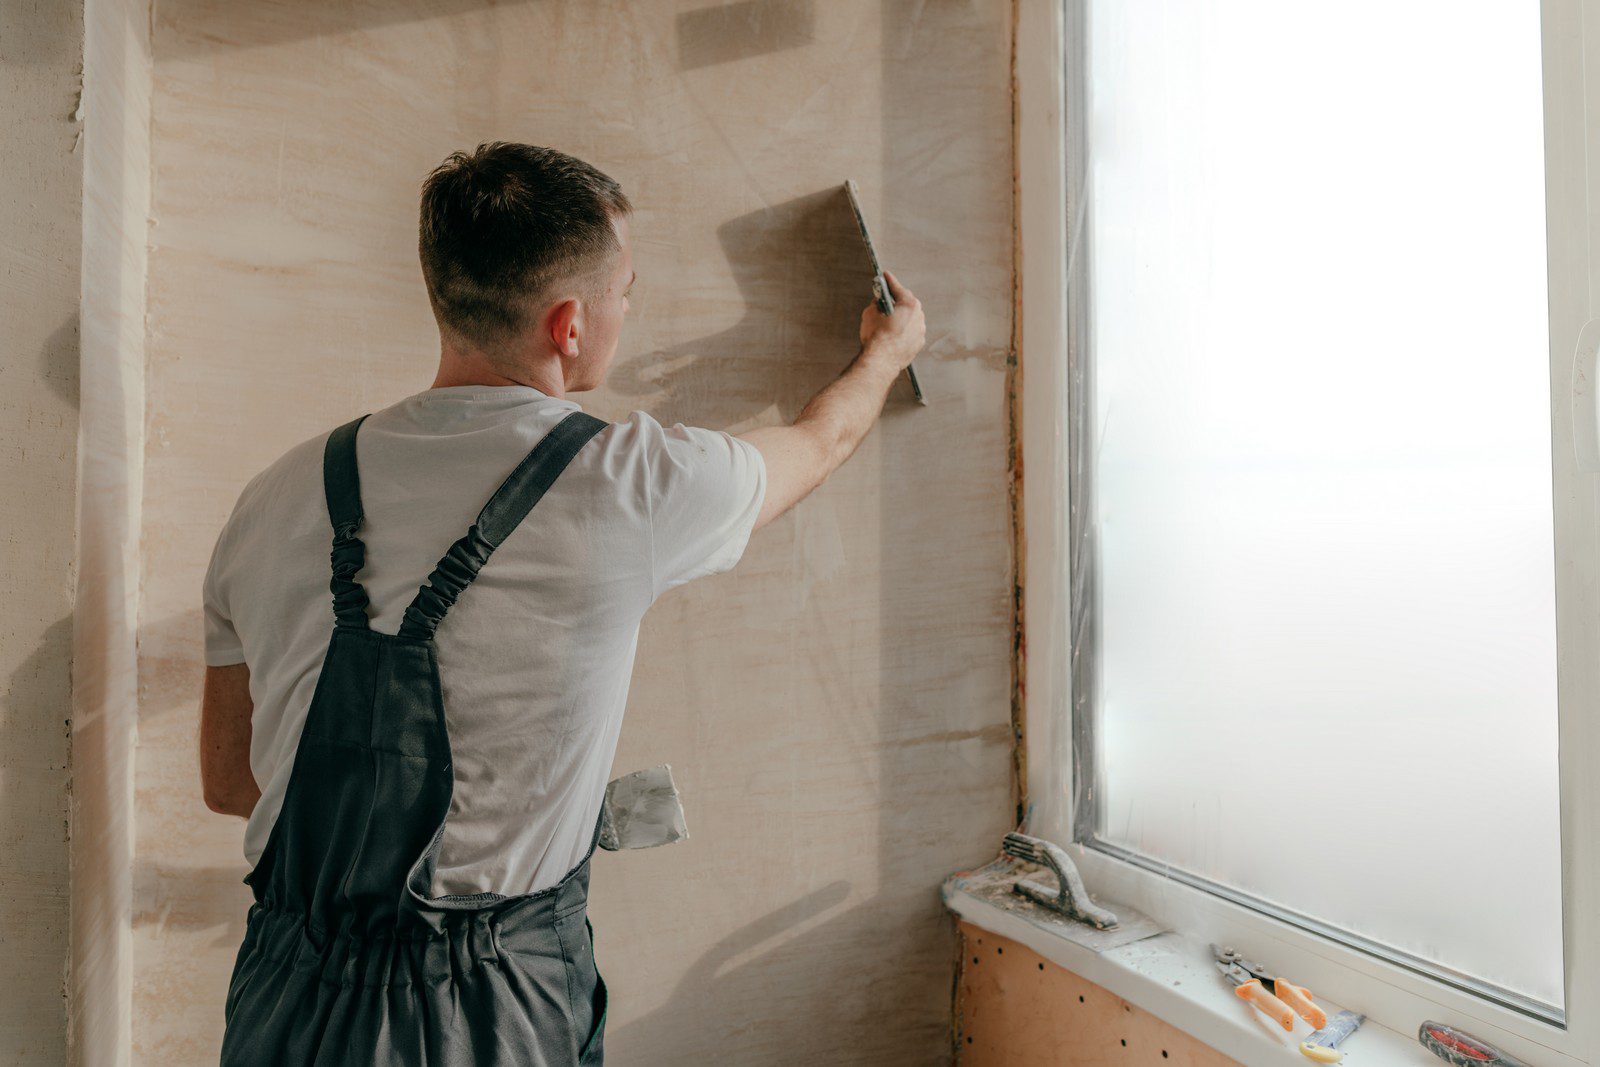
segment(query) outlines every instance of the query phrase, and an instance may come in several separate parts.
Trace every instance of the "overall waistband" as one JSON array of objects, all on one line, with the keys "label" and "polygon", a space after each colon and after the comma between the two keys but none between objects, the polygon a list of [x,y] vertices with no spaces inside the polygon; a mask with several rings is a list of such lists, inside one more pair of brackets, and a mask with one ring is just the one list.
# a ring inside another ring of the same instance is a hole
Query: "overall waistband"
[{"label": "overall waistband", "polygon": [[587,859],[556,886],[527,896],[503,897],[482,907],[424,908],[409,912],[405,920],[370,931],[358,928],[354,913],[347,913],[336,929],[321,928],[307,911],[259,901],[249,909],[244,955],[285,962],[321,971],[324,980],[345,985],[379,985],[401,983],[420,966],[435,967],[445,960],[455,959],[457,967],[500,959],[504,952],[538,952],[556,943],[549,932],[567,919],[586,913],[589,864]]}]

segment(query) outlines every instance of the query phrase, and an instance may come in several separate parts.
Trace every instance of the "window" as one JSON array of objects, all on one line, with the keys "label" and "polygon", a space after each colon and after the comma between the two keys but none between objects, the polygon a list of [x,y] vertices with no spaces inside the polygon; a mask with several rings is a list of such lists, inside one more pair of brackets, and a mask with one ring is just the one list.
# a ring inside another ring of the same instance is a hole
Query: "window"
[{"label": "window", "polygon": [[1074,836],[1092,849],[1198,887],[1538,1019],[1564,1019],[1557,603],[1540,13],[1537,5],[1390,0],[1325,7],[1246,0],[1161,4],[1090,0],[1082,5],[1068,169],[1079,177],[1068,317],[1078,344],[1068,401],[1078,508],[1072,524]]}]

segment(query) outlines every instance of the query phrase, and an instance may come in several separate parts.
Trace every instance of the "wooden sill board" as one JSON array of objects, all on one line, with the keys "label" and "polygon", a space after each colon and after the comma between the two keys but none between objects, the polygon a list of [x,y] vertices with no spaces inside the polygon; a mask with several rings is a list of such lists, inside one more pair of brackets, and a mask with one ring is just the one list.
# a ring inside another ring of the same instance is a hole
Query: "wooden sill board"
[{"label": "wooden sill board", "polygon": [[1050,961],[1020,943],[961,920],[959,927],[962,947],[956,1017],[957,1062],[963,1067],[1054,1067],[1237,1067],[1237,1062],[1146,1011]]}]

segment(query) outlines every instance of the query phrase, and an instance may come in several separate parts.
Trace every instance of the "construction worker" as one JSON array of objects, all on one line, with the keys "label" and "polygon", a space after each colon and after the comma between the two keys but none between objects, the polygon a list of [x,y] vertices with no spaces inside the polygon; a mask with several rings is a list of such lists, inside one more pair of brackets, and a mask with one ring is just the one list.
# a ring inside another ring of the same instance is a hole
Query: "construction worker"
[{"label": "construction worker", "polygon": [[924,343],[924,315],[912,294],[891,280],[895,312],[863,311],[860,354],[790,425],[739,434],[660,424],[642,411],[611,425],[584,413],[570,396],[600,387],[614,358],[634,279],[627,200],[617,183],[588,164],[548,148],[498,142],[450,156],[423,184],[419,242],[423,273],[440,334],[439,367],[431,388],[296,446],[247,484],[218,539],[204,584],[206,663],[200,769],[210,809],[242,817],[254,899],[227,996],[223,1064],[567,1065],[601,1063],[606,1001],[585,909],[590,859],[625,705],[641,616],[666,589],[733,567],[751,535],[812,491],[850,456],[877,418],[891,385]]}]

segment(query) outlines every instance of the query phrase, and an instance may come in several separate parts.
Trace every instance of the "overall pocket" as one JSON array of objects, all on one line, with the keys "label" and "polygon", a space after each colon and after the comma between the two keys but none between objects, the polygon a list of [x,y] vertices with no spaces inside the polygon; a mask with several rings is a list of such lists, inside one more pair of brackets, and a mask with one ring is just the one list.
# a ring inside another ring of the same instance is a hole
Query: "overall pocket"
[{"label": "overall pocket", "polygon": [[569,980],[569,1018],[578,1064],[601,1064],[603,1056],[603,1032],[608,1006],[608,992],[595,964],[592,927],[582,910],[557,922],[557,926],[567,965]]},{"label": "overall pocket", "polygon": [[608,1008],[608,991],[604,980],[599,971],[594,959],[592,926],[586,916],[585,923],[590,948],[589,957],[595,980],[595,988],[593,1000],[593,1016],[594,1020],[592,1031],[580,1051],[579,1064],[599,1064],[603,1056],[603,1034]]}]

